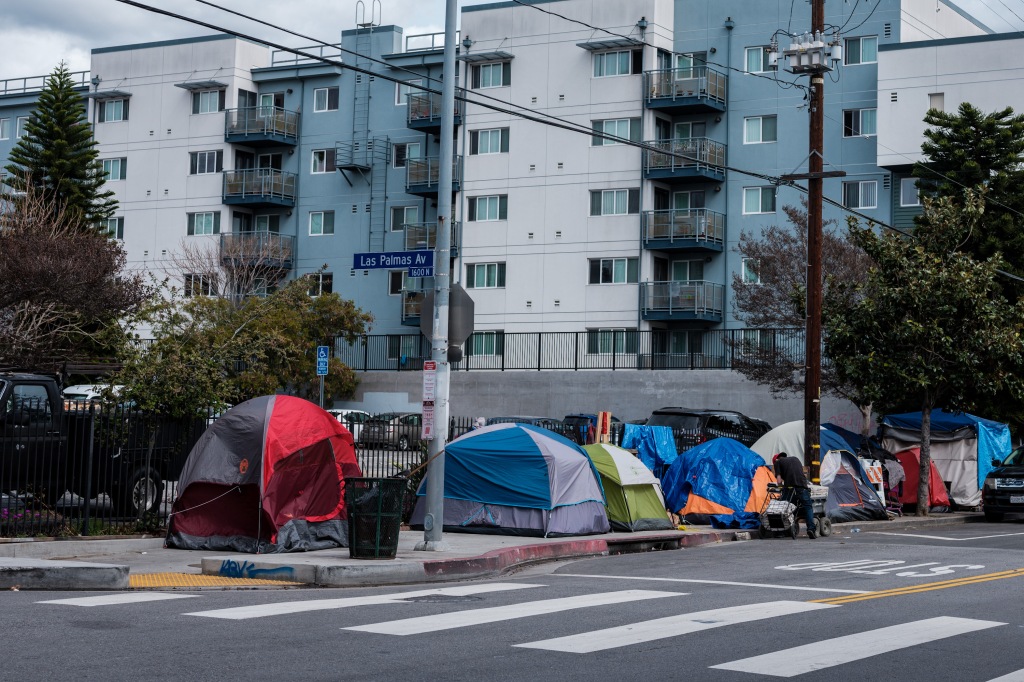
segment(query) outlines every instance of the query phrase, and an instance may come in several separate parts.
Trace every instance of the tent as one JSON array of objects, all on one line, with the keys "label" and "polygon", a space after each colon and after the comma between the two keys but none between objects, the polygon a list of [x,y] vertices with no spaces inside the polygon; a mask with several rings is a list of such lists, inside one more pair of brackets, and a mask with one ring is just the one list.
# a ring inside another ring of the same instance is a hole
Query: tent
[{"label": "tent", "polygon": [[[920,466],[920,448],[915,446],[895,453],[895,455],[903,466],[905,477],[902,493],[899,498],[900,502],[904,504],[917,504]],[[951,504],[942,478],[933,459],[930,463],[929,490],[929,509],[947,511]]]},{"label": "tent", "polygon": [[607,501],[606,508],[611,528],[618,531],[637,531],[675,529],[667,513],[659,481],[641,461],[627,450],[610,444],[594,444],[583,447],[599,473]]},{"label": "tent", "polygon": [[669,509],[693,522],[699,522],[708,516],[712,527],[758,528],[759,515],[767,496],[767,484],[776,480],[761,456],[737,441],[725,436],[707,441],[681,454],[663,479],[663,485]]},{"label": "tent", "polygon": [[[766,463],[772,464],[774,455],[783,452],[802,459],[804,451],[805,432],[803,419],[786,423],[774,428],[759,439],[750,448],[762,457]],[[851,446],[842,436],[822,425],[819,440],[822,453],[831,450],[850,450]]]},{"label": "tent", "polygon": [[825,512],[833,522],[859,521],[888,518],[883,502],[874,488],[860,459],[847,449],[829,450],[822,459],[820,470],[821,485],[828,487],[829,491],[825,506]]},{"label": "tent", "polygon": [[627,423],[623,428],[622,447],[637,450],[637,456],[645,466],[659,476],[663,475],[664,471],[675,462],[678,456],[672,428],[668,426],[651,426],[631,424]]},{"label": "tent", "polygon": [[[587,454],[579,445],[544,428],[522,423],[499,423],[476,429],[448,443],[445,449],[444,511],[443,530],[450,531],[551,537],[605,533],[610,527],[605,508],[605,499],[597,471]],[[409,526],[422,528],[425,512],[426,477],[417,492],[419,497]]]},{"label": "tent", "polygon": [[[943,481],[949,486],[949,496],[956,504],[966,507],[974,507],[981,504],[981,488],[988,472],[992,470],[992,458],[1004,458],[1012,449],[1008,425],[965,413],[955,414],[936,409],[931,412],[930,456]],[[921,445],[921,414],[918,412],[884,416],[880,432],[882,447],[894,453]]]},{"label": "tent", "polygon": [[313,550],[347,545],[347,518],[344,501],[344,479],[361,475],[354,452],[352,436],[333,416],[307,400],[278,394],[251,399],[227,411],[206,430],[191,451],[179,478],[179,494],[173,505],[166,543],[168,547],[256,552],[278,552]]}]

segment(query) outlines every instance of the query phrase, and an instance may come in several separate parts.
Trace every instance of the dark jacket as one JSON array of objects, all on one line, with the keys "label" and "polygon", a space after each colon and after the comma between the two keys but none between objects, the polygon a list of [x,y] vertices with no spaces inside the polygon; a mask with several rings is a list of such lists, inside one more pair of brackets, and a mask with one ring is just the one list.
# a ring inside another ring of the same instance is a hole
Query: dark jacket
[{"label": "dark jacket", "polygon": [[797,458],[790,456],[777,458],[774,466],[777,479],[785,486],[795,488],[808,488],[809,486],[801,464]]}]

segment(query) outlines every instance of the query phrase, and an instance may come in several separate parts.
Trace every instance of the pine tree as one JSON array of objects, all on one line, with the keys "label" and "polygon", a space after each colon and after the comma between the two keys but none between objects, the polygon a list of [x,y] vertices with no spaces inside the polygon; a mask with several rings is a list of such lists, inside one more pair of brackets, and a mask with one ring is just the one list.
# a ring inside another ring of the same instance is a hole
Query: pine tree
[{"label": "pine tree", "polygon": [[117,207],[112,191],[104,191],[105,176],[87,118],[84,100],[76,91],[66,64],[62,61],[48,79],[38,99],[36,107],[26,122],[24,134],[11,151],[6,169],[10,175],[6,183],[17,192],[24,192],[30,184],[45,203],[65,207],[68,214],[82,226],[95,226],[113,214]]}]

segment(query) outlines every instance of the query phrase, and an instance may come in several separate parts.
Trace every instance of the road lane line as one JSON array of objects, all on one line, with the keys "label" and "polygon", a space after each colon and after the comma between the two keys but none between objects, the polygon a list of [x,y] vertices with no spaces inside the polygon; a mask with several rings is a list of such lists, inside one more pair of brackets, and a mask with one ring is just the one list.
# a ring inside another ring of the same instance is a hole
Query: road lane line
[{"label": "road lane line", "polygon": [[530,648],[571,653],[589,653],[669,638],[721,627],[834,607],[810,602],[778,601],[721,608],[683,614],[567,636],[514,645],[523,648]]},{"label": "road lane line", "polygon": [[778,677],[792,677],[810,672],[817,671],[938,640],[1004,625],[1006,623],[953,617],[937,617],[820,641],[771,653],[712,666],[711,668]]},{"label": "road lane line", "polygon": [[904,595],[962,586],[1009,578],[1024,577],[1024,568],[994,573],[966,577],[958,579],[910,585],[904,587],[865,593],[860,595],[853,595],[817,600],[813,600],[818,603],[843,604],[872,599]]},{"label": "road lane line", "polygon": [[281,602],[188,613],[182,615],[234,620],[240,620],[316,611],[395,603],[401,603],[406,599],[418,597],[443,595],[452,596],[467,596],[485,593],[543,587],[543,585],[515,583],[493,583],[487,584],[432,589],[356,597]]},{"label": "road lane line", "polygon": [[154,592],[139,593],[131,592],[106,595],[41,601],[35,603],[44,604],[55,604],[88,607],[126,604],[196,597],[200,595],[184,594],[174,594]]},{"label": "road lane line", "polygon": [[749,587],[768,589],[791,590],[831,593],[856,594],[865,594],[871,592],[863,590],[850,590],[831,588],[824,588],[756,583],[723,581],[699,579],[689,579],[631,576],[555,573],[550,575],[556,577],[568,577],[609,579],[643,581],[676,582],[715,585]]},{"label": "road lane line", "polygon": [[539,615],[543,615],[582,608],[626,603],[645,600],[684,596],[689,593],[639,590],[626,590],[616,592],[600,593],[519,603],[496,607],[459,611],[344,628],[348,630],[403,636],[484,624]]},{"label": "road lane line", "polygon": [[958,542],[1006,537],[1019,536],[1024,535],[1024,533],[1015,533],[997,534],[964,538],[959,538],[918,534],[899,533],[895,532],[873,531],[869,531],[870,534],[877,534],[904,537],[910,537]]}]

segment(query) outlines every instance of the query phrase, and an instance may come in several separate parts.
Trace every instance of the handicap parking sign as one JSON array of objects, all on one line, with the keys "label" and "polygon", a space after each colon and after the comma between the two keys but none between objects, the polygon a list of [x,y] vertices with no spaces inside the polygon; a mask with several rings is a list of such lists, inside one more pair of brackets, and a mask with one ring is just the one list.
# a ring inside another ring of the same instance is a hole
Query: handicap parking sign
[{"label": "handicap parking sign", "polygon": [[329,352],[329,346],[317,346],[317,361],[316,366],[317,372],[317,376],[324,376],[328,374]]}]

